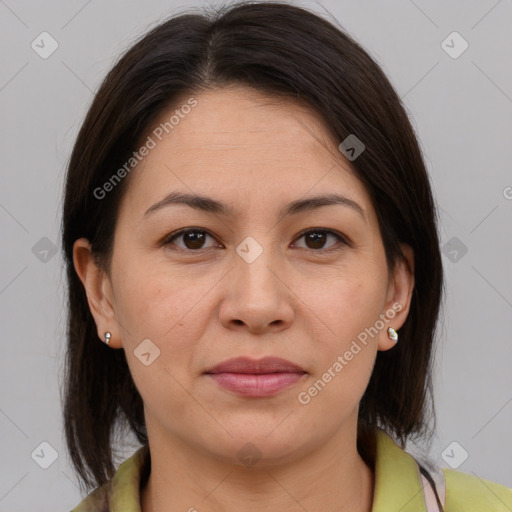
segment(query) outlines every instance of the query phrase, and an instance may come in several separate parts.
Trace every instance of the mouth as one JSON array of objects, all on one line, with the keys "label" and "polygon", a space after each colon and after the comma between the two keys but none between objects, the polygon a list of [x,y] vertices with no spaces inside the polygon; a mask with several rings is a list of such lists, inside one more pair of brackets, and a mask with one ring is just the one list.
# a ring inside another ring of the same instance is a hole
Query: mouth
[{"label": "mouth", "polygon": [[228,360],[212,368],[205,373],[223,389],[245,397],[266,397],[275,395],[301,380],[307,373],[302,367],[284,359],[272,357],[268,357],[258,360],[247,358],[236,358]]}]

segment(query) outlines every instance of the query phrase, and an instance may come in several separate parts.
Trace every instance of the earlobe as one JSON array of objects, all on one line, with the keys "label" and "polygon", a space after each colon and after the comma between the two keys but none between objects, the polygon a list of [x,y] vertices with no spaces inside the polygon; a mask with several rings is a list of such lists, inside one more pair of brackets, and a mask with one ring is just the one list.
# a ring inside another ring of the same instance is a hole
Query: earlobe
[{"label": "earlobe", "polygon": [[117,331],[117,324],[113,305],[110,280],[106,272],[97,265],[88,239],[82,238],[75,241],[73,248],[73,259],[75,270],[84,287],[86,293],[90,311],[94,318],[100,340],[105,342],[105,333],[110,332],[109,347],[117,348],[120,343],[119,333]]},{"label": "earlobe", "polygon": [[384,351],[392,348],[399,342],[400,334],[397,332],[404,323],[409,313],[411,300],[414,287],[414,253],[411,247],[407,244],[401,244],[403,258],[397,262],[390,280],[386,304],[384,314],[388,321],[387,326],[379,335],[378,346],[378,350]]}]

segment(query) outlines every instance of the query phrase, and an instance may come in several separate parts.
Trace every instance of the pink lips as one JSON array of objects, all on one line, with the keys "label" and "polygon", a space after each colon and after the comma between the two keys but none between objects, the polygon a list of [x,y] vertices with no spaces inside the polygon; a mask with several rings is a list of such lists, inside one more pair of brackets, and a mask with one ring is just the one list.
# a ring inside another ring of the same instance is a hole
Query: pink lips
[{"label": "pink lips", "polygon": [[205,372],[222,387],[241,395],[251,397],[263,397],[273,395],[297,382],[307,373],[303,368],[284,359],[269,356],[259,360],[241,357],[227,360]]}]

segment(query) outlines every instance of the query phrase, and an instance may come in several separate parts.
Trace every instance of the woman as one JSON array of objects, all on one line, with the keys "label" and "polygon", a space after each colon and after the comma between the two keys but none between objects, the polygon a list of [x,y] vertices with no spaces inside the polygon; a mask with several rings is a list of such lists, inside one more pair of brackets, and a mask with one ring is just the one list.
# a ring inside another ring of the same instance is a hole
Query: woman
[{"label": "woman", "polygon": [[[429,469],[403,450],[408,439],[429,437],[433,343],[443,284],[434,202],[418,142],[400,100],[378,65],[343,30],[301,8],[279,3],[240,3],[207,16],[181,14],[150,31],[119,60],[99,89],[78,136],[68,168],[63,216],[63,240],[69,289],[68,349],[64,419],[68,446],[76,470],[86,488],[96,488],[74,511],[282,510],[427,511],[510,510],[512,490],[458,471]],[[116,472],[113,457],[114,436],[123,436],[126,425],[142,445]]]}]

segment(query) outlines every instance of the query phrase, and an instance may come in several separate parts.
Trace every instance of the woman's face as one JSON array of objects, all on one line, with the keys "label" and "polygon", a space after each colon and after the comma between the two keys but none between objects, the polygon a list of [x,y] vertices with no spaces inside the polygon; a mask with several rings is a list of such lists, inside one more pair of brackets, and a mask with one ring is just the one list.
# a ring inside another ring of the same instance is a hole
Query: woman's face
[{"label": "woman's face", "polygon": [[[101,339],[105,331],[112,332],[111,348],[123,348],[132,376],[144,402],[148,436],[227,461],[244,463],[243,454],[252,450],[269,463],[290,460],[325,445],[338,436],[355,439],[358,405],[370,378],[377,351],[394,347],[386,332],[389,326],[399,329],[407,315],[413,280],[404,263],[389,275],[375,212],[367,192],[331,139],[320,119],[312,112],[289,101],[279,101],[238,85],[195,95],[196,107],[180,110],[188,98],[156,120],[155,129],[180,109],[179,121],[163,130],[148,133],[156,143],[131,174],[117,220],[110,276],[94,269],[83,238],[75,244],[75,265],[86,287]],[[254,362],[266,357],[280,357],[301,368],[277,375],[273,366],[263,368],[274,375],[255,375],[255,370],[232,369],[213,375],[207,372],[220,363],[241,356]],[[210,198],[191,206],[182,201],[164,201],[171,193]],[[293,203],[328,195],[344,197],[338,202],[317,201],[290,208]],[[186,227],[189,234],[171,236]],[[412,254],[403,247],[412,267]]]}]

